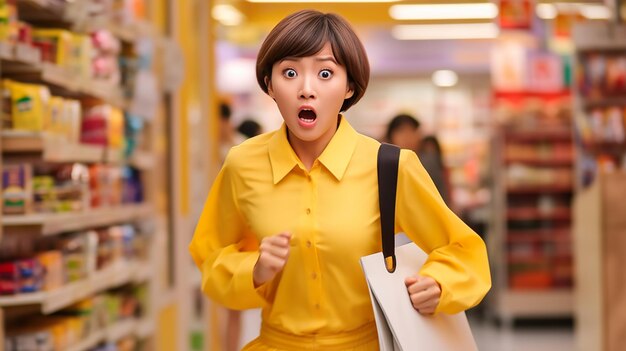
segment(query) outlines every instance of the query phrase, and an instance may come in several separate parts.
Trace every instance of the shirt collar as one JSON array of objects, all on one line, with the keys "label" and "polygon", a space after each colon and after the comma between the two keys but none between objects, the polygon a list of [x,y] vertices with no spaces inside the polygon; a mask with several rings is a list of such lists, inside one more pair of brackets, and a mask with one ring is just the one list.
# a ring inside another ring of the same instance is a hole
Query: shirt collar
[{"label": "shirt collar", "polygon": [[[349,163],[357,143],[357,133],[342,115],[337,131],[330,142],[317,160],[328,169],[337,180],[341,180]],[[269,145],[269,154],[273,175],[273,181],[275,185],[282,180],[295,166],[299,165],[304,168],[288,141],[286,125],[283,123],[281,127],[270,140]]]}]

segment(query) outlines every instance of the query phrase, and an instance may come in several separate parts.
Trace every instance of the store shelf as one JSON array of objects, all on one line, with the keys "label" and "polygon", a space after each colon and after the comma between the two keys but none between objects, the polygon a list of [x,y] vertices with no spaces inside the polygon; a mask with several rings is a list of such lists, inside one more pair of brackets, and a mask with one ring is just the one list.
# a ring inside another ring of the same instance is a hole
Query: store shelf
[{"label": "store shelf", "polygon": [[144,339],[149,337],[154,334],[156,327],[154,319],[146,318],[147,319],[139,320],[135,328],[135,332],[134,334],[140,339]]},{"label": "store shelf", "polygon": [[51,85],[53,93],[75,97],[89,97],[98,99],[121,109],[126,109],[128,105],[120,87],[116,85],[94,79],[82,79],[65,68],[49,62],[42,62],[39,56],[39,51],[33,47],[22,45],[14,46],[3,41],[1,50],[3,62],[2,74],[6,77],[28,82],[43,83]]},{"label": "store shelf", "polygon": [[583,105],[586,110],[597,108],[620,107],[626,107],[626,98],[623,96],[617,96],[615,97],[604,97],[600,99],[583,99]]},{"label": "store shelf", "polygon": [[130,204],[114,207],[93,209],[81,212],[56,213],[42,214],[14,215],[7,215],[3,217],[3,227],[20,226],[34,226],[41,227],[40,232],[44,235],[52,235],[65,232],[76,231],[92,228],[107,226],[134,221],[152,215],[152,206],[148,204]]},{"label": "store shelf", "polygon": [[568,229],[542,229],[530,230],[509,230],[506,239],[507,242],[511,244],[519,243],[540,242],[550,242],[571,241],[570,230]]},{"label": "store shelf", "polygon": [[494,99],[511,100],[524,100],[530,98],[535,98],[545,100],[553,100],[570,98],[572,94],[570,90],[552,91],[532,91],[527,90],[523,91],[498,91],[494,92]]},{"label": "store shelf", "polygon": [[47,314],[53,313],[102,291],[133,282],[143,282],[145,278],[139,275],[146,269],[145,263],[119,261],[95,273],[91,276],[84,280],[71,283],[55,290],[9,296],[0,297],[0,306],[5,307],[31,305],[40,305],[42,313]]},{"label": "store shelf", "polygon": [[152,167],[154,163],[154,158],[152,154],[145,152],[141,152],[127,161],[123,156],[123,151],[119,149],[113,149],[95,145],[70,143],[62,138],[42,132],[31,132],[23,131],[7,130],[1,132],[2,138],[2,146],[3,154],[8,155],[14,155],[39,154],[42,160],[48,162],[74,162],[97,163],[101,162],[119,164],[128,163],[141,169],[148,169]]},{"label": "store shelf", "polygon": [[591,143],[584,145],[586,151],[591,152],[595,154],[607,154],[620,155],[626,152],[626,142],[614,142],[599,141]]},{"label": "store shelf", "polygon": [[7,130],[2,132],[2,150],[3,154],[16,154],[41,153],[41,157],[43,161],[52,162],[84,162],[89,163],[106,162],[105,154],[106,148],[94,145],[70,143],[58,137],[44,133]]},{"label": "store shelf", "polygon": [[530,158],[514,157],[510,157],[505,159],[505,163],[509,165],[512,164],[521,164],[529,166],[544,167],[573,167],[574,160],[570,158]]},{"label": "store shelf", "polygon": [[134,335],[141,339],[152,335],[154,331],[154,323],[152,320],[144,319],[140,320],[134,319],[128,319],[117,322],[106,328],[94,332],[86,338],[77,344],[69,348],[68,351],[85,351],[93,348],[102,342],[106,341],[111,342],[115,342],[127,336]]},{"label": "store shelf", "polygon": [[550,142],[565,141],[572,141],[572,132],[569,130],[557,130],[553,131],[547,130],[549,131],[530,131],[526,132],[522,131],[510,132],[506,132],[505,137],[507,143],[512,142],[534,143],[544,141]]},{"label": "store shelf", "polygon": [[17,0],[16,2],[21,19],[28,22],[45,22],[49,24],[54,24],[64,26],[68,26],[72,21],[66,17],[66,9],[67,7],[65,3],[59,1],[39,0]]},{"label": "store shelf", "polygon": [[573,316],[574,296],[572,289],[550,289],[548,290],[509,290],[503,291],[498,302],[498,308],[502,316],[506,318],[534,318],[557,317],[569,317]]},{"label": "store shelf", "polygon": [[552,211],[548,212],[543,212],[535,208],[509,208],[507,211],[507,219],[514,221],[525,221],[544,220],[565,221],[569,221],[572,217],[570,208],[557,208]]},{"label": "store shelf", "polygon": [[536,194],[549,193],[553,194],[558,193],[569,193],[573,192],[572,185],[568,184],[564,185],[560,184],[555,184],[551,185],[539,185],[513,186],[509,186],[506,191],[510,194]]},{"label": "store shelf", "polygon": [[87,95],[101,100],[121,109],[127,109],[127,103],[123,96],[121,89],[116,85],[108,83],[95,80],[84,80],[81,84],[81,91]]},{"label": "store shelf", "polygon": [[129,164],[134,167],[141,170],[149,170],[153,168],[156,164],[156,159],[154,154],[145,151],[139,150],[135,150],[131,156],[129,160]]},{"label": "store shelf", "polygon": [[13,48],[5,42],[0,41],[0,59],[5,60],[9,60],[13,58]]}]

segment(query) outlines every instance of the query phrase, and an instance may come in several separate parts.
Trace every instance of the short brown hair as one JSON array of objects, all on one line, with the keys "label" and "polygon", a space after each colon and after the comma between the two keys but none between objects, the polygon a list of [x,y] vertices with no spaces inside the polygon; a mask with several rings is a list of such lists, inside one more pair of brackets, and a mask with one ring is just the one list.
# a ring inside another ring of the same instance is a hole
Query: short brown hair
[{"label": "short brown hair", "polygon": [[265,78],[271,79],[273,64],[287,57],[304,57],[313,55],[321,50],[326,43],[330,43],[334,55],[340,65],[345,67],[350,87],[354,92],[352,96],[344,101],[340,111],[345,111],[357,102],[363,95],[369,82],[370,68],[366,52],[360,40],[348,22],[338,15],[331,13],[324,13],[313,10],[302,10],[287,16],[274,27],[261,46],[257,59],[256,68],[257,81],[264,92],[268,94],[268,87]]}]

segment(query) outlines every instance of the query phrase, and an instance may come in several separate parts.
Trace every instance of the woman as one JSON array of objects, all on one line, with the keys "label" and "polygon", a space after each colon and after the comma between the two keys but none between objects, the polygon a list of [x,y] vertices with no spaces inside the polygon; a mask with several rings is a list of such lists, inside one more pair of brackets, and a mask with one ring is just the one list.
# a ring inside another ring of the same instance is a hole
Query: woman
[{"label": "woman", "polygon": [[[380,143],[355,131],[340,113],[347,110],[363,96],[369,80],[369,64],[362,44],[348,23],[338,15],[306,10],[287,16],[273,29],[263,43],[257,59],[257,79],[263,91],[275,100],[285,122],[279,130],[252,138],[231,150],[210,192],[190,246],[191,255],[202,272],[202,289],[212,299],[231,308],[244,309],[261,307],[263,322],[259,337],[246,346],[243,350],[379,350],[371,302],[359,261],[360,257],[381,251],[377,188],[376,157]],[[472,307],[480,301],[490,287],[489,270],[484,242],[447,208],[414,152],[401,151],[395,224],[430,255],[420,272],[406,279],[407,291],[415,309],[422,313],[454,313]]]}]

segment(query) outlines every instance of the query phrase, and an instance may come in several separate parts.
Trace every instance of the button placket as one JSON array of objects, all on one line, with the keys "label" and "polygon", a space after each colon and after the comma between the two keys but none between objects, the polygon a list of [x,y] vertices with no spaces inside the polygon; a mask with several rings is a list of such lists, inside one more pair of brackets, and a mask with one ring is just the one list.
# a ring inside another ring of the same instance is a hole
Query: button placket
[{"label": "button placket", "polygon": [[316,228],[314,212],[317,198],[317,182],[319,174],[319,165],[314,165],[307,177],[308,190],[306,196],[307,200],[304,204],[304,219],[307,229],[307,238],[304,243],[306,248],[305,253],[307,257],[306,274],[309,276],[308,285],[313,293],[310,296],[309,305],[313,312],[318,313],[321,311],[321,297],[322,293],[319,268],[319,259],[317,255],[316,244]]}]

